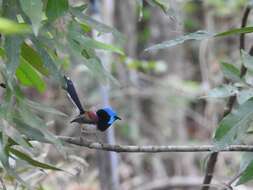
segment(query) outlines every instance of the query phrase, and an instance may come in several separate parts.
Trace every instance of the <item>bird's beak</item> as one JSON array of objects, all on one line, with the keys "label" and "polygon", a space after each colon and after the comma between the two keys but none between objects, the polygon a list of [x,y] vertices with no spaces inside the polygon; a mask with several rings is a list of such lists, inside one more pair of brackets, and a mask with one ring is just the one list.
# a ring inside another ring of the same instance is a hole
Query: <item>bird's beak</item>
[{"label": "bird's beak", "polygon": [[115,116],[115,119],[122,120],[119,116]]}]

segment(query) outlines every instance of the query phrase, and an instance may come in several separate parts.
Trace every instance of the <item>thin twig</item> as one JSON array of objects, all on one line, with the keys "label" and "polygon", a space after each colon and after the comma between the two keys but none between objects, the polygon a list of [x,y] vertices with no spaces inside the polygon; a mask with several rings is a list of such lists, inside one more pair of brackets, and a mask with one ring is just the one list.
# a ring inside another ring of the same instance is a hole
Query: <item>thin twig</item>
[{"label": "thin twig", "polygon": [[[218,152],[216,152],[211,154],[207,163],[207,167],[205,175],[203,182],[204,186],[203,185],[202,190],[209,190],[209,186],[212,180],[214,171],[218,156]],[[227,105],[224,111],[223,118],[231,112],[236,101],[236,96],[231,96],[228,101]],[[251,9],[249,6],[247,6],[244,12],[242,19],[241,28],[245,27],[247,24],[248,17]],[[245,35],[243,32],[240,36],[239,45],[239,51],[241,51],[241,49],[245,49]],[[240,74],[240,78],[241,78],[246,74],[247,70],[247,69],[242,63]],[[251,48],[250,53],[251,55],[253,52],[253,48]]]},{"label": "thin twig", "polygon": [[[88,141],[82,138],[59,136],[58,139],[59,139],[70,144],[76,145],[92,149],[107,151],[111,151],[120,153],[121,152],[143,153],[151,153],[172,152],[212,152],[217,148],[213,145],[194,145],[190,146],[184,145],[160,145],[162,146],[154,145],[141,146],[131,145],[121,145],[117,144],[115,145],[99,143],[99,142]],[[253,145],[231,145],[220,149],[219,148],[219,152],[253,152]]]},{"label": "thin twig", "polygon": [[243,171],[240,172],[233,177],[230,181],[226,183],[226,187],[228,187],[221,190],[232,189],[234,189],[230,186],[243,174]]}]

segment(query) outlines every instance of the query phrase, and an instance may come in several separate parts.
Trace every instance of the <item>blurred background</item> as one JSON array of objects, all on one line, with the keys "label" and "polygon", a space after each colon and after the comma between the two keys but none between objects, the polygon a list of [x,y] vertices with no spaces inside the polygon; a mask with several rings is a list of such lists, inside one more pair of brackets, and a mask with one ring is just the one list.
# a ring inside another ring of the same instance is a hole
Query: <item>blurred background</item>
[{"label": "blurred background", "polygon": [[[219,62],[224,61],[235,64],[240,64],[239,51],[239,36],[234,36],[220,39],[188,42],[168,49],[149,52],[143,50],[150,46],[163,41],[173,39],[183,34],[201,30],[206,30],[212,32],[219,32],[240,26],[243,10],[247,2],[246,0],[189,0],[185,1],[179,0],[168,1],[167,14],[158,6],[153,6],[143,1],[143,7],[140,6],[140,1],[126,0],[95,0],[90,2],[89,13],[92,17],[104,23],[114,27],[124,35],[124,43],[118,42],[109,35],[99,35],[92,33],[93,37],[102,41],[113,44],[119,43],[124,46],[125,55],[117,55],[101,51],[97,52],[105,67],[117,81],[108,84],[103,81],[103,77],[90,73],[85,65],[74,57],[70,57],[70,62],[66,64],[68,74],[75,84],[83,105],[88,109],[96,109],[109,104],[116,109],[122,120],[115,123],[111,130],[106,134],[100,134],[102,141],[114,144],[137,145],[197,145],[210,144],[214,130],[222,114],[225,103],[221,100],[213,100],[201,98],[212,88],[222,83],[223,77]],[[135,153],[106,153],[75,146],[66,146],[66,151],[68,155],[66,159],[49,145],[37,145],[44,150],[38,152],[39,157],[64,169],[70,173],[51,171],[47,175],[40,171],[32,173],[26,178],[34,184],[41,184],[41,189],[92,190],[104,189],[112,190],[116,189],[131,190],[200,189],[205,171],[205,162],[208,157],[208,153],[159,153],[155,154]],[[238,170],[241,157],[240,153],[221,153],[216,168],[212,189],[221,189],[223,183],[234,175]],[[73,119],[77,112],[64,91],[51,85],[43,95],[39,95],[32,90],[27,91],[31,96],[66,113]],[[80,137],[80,128],[73,124],[69,124],[69,119],[56,119],[51,116],[45,116],[53,131],[56,135]],[[66,30],[64,23],[67,16],[57,21],[58,27]],[[249,183],[246,187],[242,185],[237,189],[252,189]],[[72,0],[71,4],[78,4],[85,1]],[[251,38],[250,34],[246,39],[247,44]]]}]

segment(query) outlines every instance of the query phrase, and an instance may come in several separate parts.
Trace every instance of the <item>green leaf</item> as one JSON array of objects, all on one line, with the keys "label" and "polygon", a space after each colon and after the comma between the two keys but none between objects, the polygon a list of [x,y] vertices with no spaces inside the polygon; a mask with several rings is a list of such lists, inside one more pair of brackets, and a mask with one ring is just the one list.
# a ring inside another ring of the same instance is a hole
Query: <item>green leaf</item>
[{"label": "green leaf", "polygon": [[243,65],[247,68],[251,70],[253,70],[253,56],[249,55],[246,51],[242,50],[241,51],[241,56]]},{"label": "green leaf", "polygon": [[43,14],[43,4],[41,0],[20,0],[21,7],[25,13],[29,18],[32,24],[33,31],[35,35],[36,36],[37,36],[40,28],[42,24]]},{"label": "green leaf", "polygon": [[223,37],[232,35],[239,34],[252,33],[253,31],[253,27],[244,27],[242,28],[237,28],[233,29],[223,32],[215,34],[214,38],[215,37]]},{"label": "green leaf", "polygon": [[6,56],[5,50],[2,48],[0,48],[0,57],[3,58]]},{"label": "green leaf", "polygon": [[219,123],[219,127],[216,130],[214,139],[217,146],[219,147],[223,147],[227,145],[239,143],[242,140],[246,133],[252,120],[253,112],[253,108],[252,110],[253,104],[253,100],[249,100],[243,104],[239,106],[237,110],[232,112],[222,119],[223,120]]},{"label": "green leaf", "polygon": [[25,134],[28,138],[42,142],[46,142],[49,140],[47,139],[46,139],[44,134],[39,130],[30,126],[22,121],[20,118],[14,117],[13,120],[14,124],[15,122],[15,127],[20,133]]},{"label": "green leaf", "polygon": [[215,35],[206,31],[201,30],[193,33],[187,34],[184,35],[172,40],[162,42],[162,43],[157,44],[145,49],[144,51],[151,51],[155,50],[168,48],[176,45],[184,43],[185,41],[196,40],[200,40],[207,39]]},{"label": "green leaf", "polygon": [[12,128],[10,133],[10,130],[6,131],[6,133],[9,137],[8,142],[8,146],[9,146],[16,145],[14,144],[20,145],[24,148],[30,149],[32,147],[28,140],[24,138],[16,129]]},{"label": "green leaf", "polygon": [[13,148],[10,148],[8,149],[10,153],[14,155],[20,159],[25,161],[31,165],[44,169],[56,170],[61,171],[62,171],[61,169],[45,163],[43,163],[33,159],[28,155],[18,150]]},{"label": "green leaf", "polygon": [[61,144],[59,140],[52,134],[47,130],[48,127],[43,120],[30,111],[26,105],[22,103],[20,103],[19,108],[19,114],[22,119],[22,122],[29,127],[33,129],[37,129],[38,130],[42,133],[46,140],[47,140],[53,143],[60,149],[61,149]]},{"label": "green leaf", "polygon": [[87,24],[83,22],[81,23],[80,24],[80,25],[82,29],[85,33],[88,33],[92,31],[92,28]]},{"label": "green leaf", "polygon": [[37,51],[42,58],[45,66],[48,70],[55,80],[56,81],[62,83],[60,84],[64,84],[64,80],[61,73],[59,68],[54,60],[47,51],[41,42],[34,38],[32,40],[37,50]]},{"label": "green leaf", "polygon": [[155,50],[168,48],[176,45],[181,44],[187,41],[192,40],[202,40],[207,39],[213,37],[223,37],[238,34],[248,33],[252,33],[253,31],[253,27],[244,27],[242,28],[238,28],[230,30],[224,32],[216,33],[211,33],[206,31],[202,31],[202,30],[187,34],[184,35],[172,40],[162,42],[162,43],[157,44],[145,49],[144,51],[151,51]]},{"label": "green leaf", "polygon": [[85,36],[80,33],[72,31],[72,36],[71,34],[72,39],[77,41],[85,48],[100,49],[109,51],[121,54],[122,55],[124,55],[124,52],[119,48],[112,45],[103,43],[93,39],[87,36]]},{"label": "green leaf", "polygon": [[35,102],[27,99],[23,101],[25,102],[24,103],[31,107],[32,108],[42,112],[50,113],[51,114],[58,115],[66,117],[68,116],[64,113],[49,106]]},{"label": "green leaf", "polygon": [[5,169],[9,175],[13,176],[17,180],[23,184],[27,187],[29,188],[30,186],[24,181],[20,177],[11,167],[9,164],[9,157],[6,146],[7,145],[5,141],[6,141],[3,133],[1,133],[0,138],[0,160],[2,164],[2,165]]},{"label": "green leaf", "polygon": [[14,75],[19,64],[20,56],[20,46],[22,42],[22,38],[15,36],[11,36],[13,37],[6,37],[5,42],[5,48],[7,59],[7,66],[6,64],[7,70],[7,80],[10,84],[14,77]]},{"label": "green leaf", "polygon": [[236,81],[240,81],[240,72],[238,68],[231,64],[223,62],[221,62],[221,66],[223,73],[224,74],[226,78]]},{"label": "green leaf", "polygon": [[47,1],[46,12],[46,16],[48,17],[49,21],[52,21],[61,16],[65,14],[65,13],[68,9],[69,7],[68,0],[49,0]]},{"label": "green leaf", "polygon": [[253,179],[253,159],[248,165],[240,177],[239,180],[236,185],[244,184],[245,183]]},{"label": "green leaf", "polygon": [[111,33],[115,38],[117,42],[121,45],[124,43],[125,39],[123,35],[117,30],[116,29],[98,21],[94,19],[89,16],[83,14],[83,13],[72,8],[70,8],[70,12],[77,18],[79,18],[76,20],[80,23],[84,23],[87,24],[91,27],[96,30],[100,33]]},{"label": "green leaf", "polygon": [[237,95],[237,100],[239,104],[243,104],[244,103],[253,97],[253,89],[246,89],[239,91],[239,93]]},{"label": "green leaf", "polygon": [[251,152],[246,152],[242,154],[240,163],[240,167],[239,171],[243,173],[242,174],[239,179],[239,180],[236,185],[239,185],[245,183],[253,178],[253,176],[249,173],[251,173],[251,171],[247,171],[245,170],[249,170],[251,164],[252,166],[253,162],[253,153]]},{"label": "green leaf", "polygon": [[31,27],[30,29],[29,25],[25,24],[20,24],[6,18],[0,17],[0,33],[7,35],[20,34],[30,33],[31,31]]},{"label": "green leaf", "polygon": [[16,75],[19,80],[23,85],[28,86],[32,86],[36,88],[40,93],[44,92],[46,88],[46,84],[39,74],[25,59],[21,57],[20,60],[21,61],[19,66],[16,71]]},{"label": "green leaf", "polygon": [[44,64],[41,57],[40,56],[32,47],[25,43],[23,43],[21,49],[21,56],[31,65],[39,72],[44,75],[47,76],[49,75],[49,72],[47,68],[45,68]]},{"label": "green leaf", "polygon": [[31,127],[36,128],[40,130],[41,130],[42,133],[44,133],[44,129],[45,131],[48,127],[49,126],[45,125],[44,121],[36,115],[29,110],[27,106],[22,103],[22,104],[19,105],[19,109],[20,117],[21,117],[23,122],[27,124]]},{"label": "green leaf", "polygon": [[208,93],[207,97],[210,98],[224,98],[229,97],[238,93],[238,89],[234,86],[230,85],[225,85],[225,84],[223,85],[213,89],[210,91]]}]

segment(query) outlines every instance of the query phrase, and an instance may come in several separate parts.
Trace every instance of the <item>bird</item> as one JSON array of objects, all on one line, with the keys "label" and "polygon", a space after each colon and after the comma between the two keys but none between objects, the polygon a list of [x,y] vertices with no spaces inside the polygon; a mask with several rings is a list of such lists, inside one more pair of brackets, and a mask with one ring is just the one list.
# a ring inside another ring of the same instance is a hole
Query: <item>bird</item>
[{"label": "bird", "polygon": [[75,123],[91,125],[95,126],[95,130],[96,129],[103,132],[107,130],[116,120],[121,120],[121,118],[119,117],[114,109],[108,106],[97,110],[98,111],[85,110],[82,105],[79,98],[74,85],[72,81],[71,81],[69,77],[64,76],[65,82],[66,80],[66,84],[65,88],[69,96],[73,103],[77,107],[79,111],[79,115],[72,120],[71,119],[71,123]]}]

